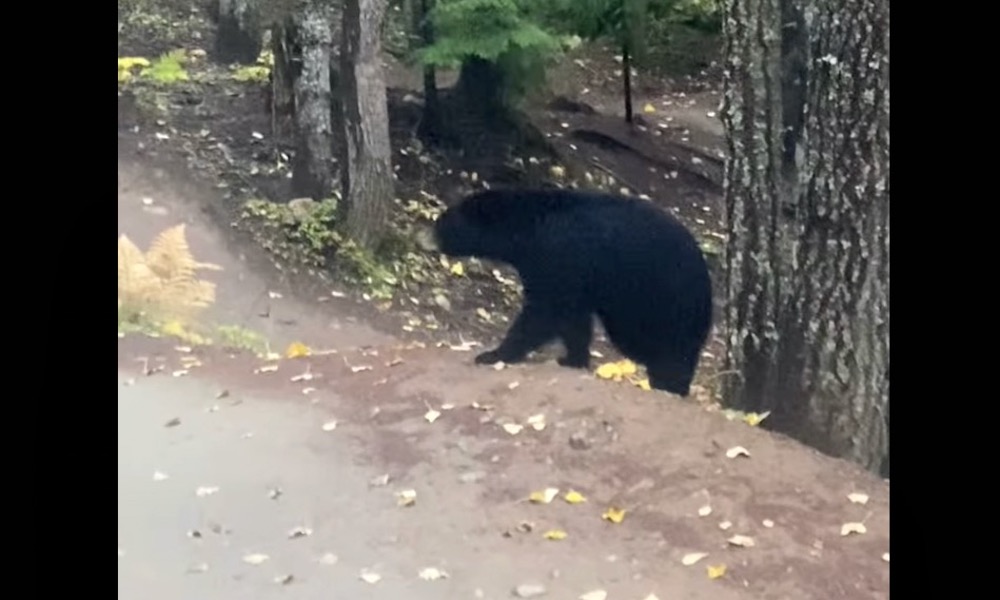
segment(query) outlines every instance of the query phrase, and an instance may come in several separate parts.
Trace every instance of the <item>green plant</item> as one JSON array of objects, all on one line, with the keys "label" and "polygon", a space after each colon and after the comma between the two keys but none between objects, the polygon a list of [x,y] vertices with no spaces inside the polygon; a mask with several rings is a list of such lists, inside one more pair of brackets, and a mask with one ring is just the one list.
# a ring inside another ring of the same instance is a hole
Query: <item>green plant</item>
[{"label": "green plant", "polygon": [[246,350],[258,355],[269,353],[270,347],[268,340],[260,333],[239,326],[229,325],[219,325],[215,331],[214,340],[217,345],[226,348],[237,350]]},{"label": "green plant", "polygon": [[438,0],[430,16],[434,25],[435,43],[417,52],[418,59],[425,64],[454,69],[471,59],[481,59],[496,64],[505,74],[506,92],[513,96],[521,95],[528,87],[539,82],[544,72],[544,63],[562,49],[564,39],[550,33],[539,25],[537,3],[530,0]]}]

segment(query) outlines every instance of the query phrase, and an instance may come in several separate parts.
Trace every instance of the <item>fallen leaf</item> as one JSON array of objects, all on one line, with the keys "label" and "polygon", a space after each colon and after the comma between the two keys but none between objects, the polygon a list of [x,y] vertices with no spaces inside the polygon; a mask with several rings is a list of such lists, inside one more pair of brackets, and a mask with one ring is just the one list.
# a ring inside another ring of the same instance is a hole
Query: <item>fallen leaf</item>
[{"label": "fallen leaf", "polygon": [[525,583],[517,586],[512,590],[512,594],[516,597],[521,598],[535,598],[544,595],[547,591],[544,585],[537,583]]},{"label": "fallen leaf", "polygon": [[516,435],[523,430],[523,426],[519,424],[513,423],[506,423],[501,426],[508,434],[512,435]]},{"label": "fallen leaf", "polygon": [[881,557],[883,561],[888,563],[890,560],[890,556],[889,552],[885,552],[887,553],[883,553]]},{"label": "fallen leaf", "polygon": [[321,426],[322,430],[328,432],[333,431],[337,428],[338,424],[338,420],[331,420],[326,422]]},{"label": "fallen leaf", "polygon": [[449,271],[451,274],[459,277],[464,275],[464,266],[462,262],[456,262],[451,265]]},{"label": "fallen leaf", "polygon": [[849,522],[842,525],[841,530],[841,536],[847,536],[853,534],[864,534],[868,531],[864,523],[858,522]]},{"label": "fallen leaf", "polygon": [[291,574],[287,574],[285,575],[281,575],[277,576],[272,580],[276,583],[280,585],[288,585],[294,580],[294,576]]},{"label": "fallen leaf", "polygon": [[623,520],[627,510],[614,507],[610,507],[602,514],[602,518],[615,524],[620,524]]},{"label": "fallen leaf", "polygon": [[651,593],[650,594],[646,596],[643,600],[659,600],[659,599],[655,594]]},{"label": "fallen leaf", "polygon": [[251,554],[243,556],[243,561],[249,564],[254,565],[259,565],[269,560],[269,556],[265,554],[259,553]]},{"label": "fallen leaf", "polygon": [[647,114],[651,114],[656,112],[656,109],[652,104],[648,103],[643,106],[643,112]]},{"label": "fallen leaf", "polygon": [[286,358],[292,359],[296,358],[309,356],[311,352],[310,348],[301,342],[292,342],[287,348],[285,354]]},{"label": "fallen leaf", "polygon": [[162,481],[167,480],[169,476],[168,475],[164,473],[159,471],[155,471],[153,475],[153,481]]},{"label": "fallen leaf", "polygon": [[356,366],[352,366],[351,369],[352,373],[356,373],[373,370],[373,367],[370,365],[360,365]]},{"label": "fallen leaf", "polygon": [[729,538],[727,542],[731,545],[742,547],[751,547],[755,546],[755,542],[751,537],[737,534]]},{"label": "fallen leaf", "polygon": [[704,558],[708,556],[708,553],[700,552],[695,552],[686,554],[682,557],[681,561],[684,566],[691,566],[695,564]]},{"label": "fallen leaf", "polygon": [[259,374],[276,372],[278,369],[278,364],[272,364],[270,365],[265,365],[257,368],[254,372],[255,374]]},{"label": "fallen leaf", "polygon": [[742,456],[749,457],[750,455],[749,451],[745,448],[741,446],[734,446],[726,451],[727,458],[733,459],[737,457]]},{"label": "fallen leaf", "polygon": [[711,515],[713,508],[709,505],[704,505],[698,509],[698,515],[701,517],[705,517]]},{"label": "fallen leaf", "polygon": [[544,504],[549,504],[556,496],[559,492],[558,488],[550,487],[543,490],[532,492],[529,496],[529,501],[533,503]]},{"label": "fallen leaf", "polygon": [[318,562],[324,565],[331,566],[337,564],[339,560],[338,556],[332,553],[324,553],[320,558]]},{"label": "fallen leaf", "polygon": [[866,493],[856,492],[847,495],[850,502],[863,505],[867,504],[869,497]]},{"label": "fallen leaf", "polygon": [[602,379],[608,379],[616,381],[620,381],[627,376],[634,375],[637,371],[636,364],[629,360],[623,360],[619,361],[604,363],[597,368],[595,372],[596,376]]},{"label": "fallen leaf", "polygon": [[719,523],[719,528],[725,531],[726,530],[730,529],[732,526],[732,522],[728,521],[723,521]]},{"label": "fallen leaf", "polygon": [[562,530],[555,529],[547,531],[542,535],[545,539],[558,541],[566,538],[568,534]]},{"label": "fallen leaf", "polygon": [[770,415],[770,411],[767,411],[763,413],[747,413],[743,418],[744,422],[751,426],[757,426],[765,419]]},{"label": "fallen leaf", "polygon": [[428,423],[432,423],[436,420],[441,416],[441,412],[431,409],[424,414],[424,418]]},{"label": "fallen leaf", "polygon": [[527,420],[527,424],[537,431],[542,431],[546,426],[545,415],[540,413],[535,415],[529,416]]},{"label": "fallen leaf", "polygon": [[598,589],[583,594],[579,596],[579,600],[606,600],[608,596],[607,591]]},{"label": "fallen leaf", "polygon": [[312,534],[312,530],[310,528],[303,526],[298,526],[291,529],[288,533],[288,539],[295,539],[308,536]]},{"label": "fallen leaf", "polygon": [[765,519],[762,521],[762,525],[766,528],[773,528],[774,526],[774,522],[769,519]]},{"label": "fallen leaf", "polygon": [[202,486],[197,488],[195,493],[199,497],[205,497],[214,494],[218,492],[220,488],[216,486]]},{"label": "fallen leaf", "polygon": [[399,506],[411,506],[415,503],[416,495],[417,497],[416,490],[411,489],[401,491],[397,495],[397,501]]},{"label": "fallen leaf", "polygon": [[185,376],[189,374],[189,370],[187,369],[180,369],[172,372],[172,376],[175,377],[180,377]]},{"label": "fallen leaf", "polygon": [[381,580],[381,575],[366,569],[361,571],[359,575],[360,579],[370,584],[374,584]]},{"label": "fallen leaf", "polygon": [[306,371],[300,374],[294,376],[290,378],[290,381],[296,383],[304,381],[310,381],[316,377],[308,368]]},{"label": "fallen leaf", "polygon": [[576,491],[570,490],[564,495],[564,499],[567,503],[572,504],[577,504],[581,503],[586,502],[587,499],[583,495]]},{"label": "fallen leaf", "polygon": [[419,571],[418,575],[422,580],[431,581],[449,577],[447,573],[434,567],[428,567]]},{"label": "fallen leaf", "polygon": [[708,578],[713,580],[724,576],[726,572],[726,567],[723,563],[722,565],[712,566],[710,565],[706,567],[707,574]]}]

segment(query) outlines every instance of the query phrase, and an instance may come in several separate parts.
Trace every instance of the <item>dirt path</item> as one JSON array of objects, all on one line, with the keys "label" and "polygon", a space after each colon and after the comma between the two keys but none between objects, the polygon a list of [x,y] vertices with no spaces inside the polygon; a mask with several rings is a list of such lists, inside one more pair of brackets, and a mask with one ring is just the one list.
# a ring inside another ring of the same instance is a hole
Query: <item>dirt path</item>
[{"label": "dirt path", "polygon": [[[209,349],[189,352],[166,340],[132,337],[119,340],[119,597],[260,598],[291,592],[296,597],[431,598],[506,598],[517,585],[538,583],[554,598],[576,598],[591,590],[606,590],[608,599],[657,598],[888,599],[888,484],[844,462],[829,459],[794,443],[667,396],[606,382],[547,363],[497,370],[469,366],[471,353],[409,345],[341,316],[336,308],[268,295],[280,287],[254,268],[184,198],[211,201],[167,176],[119,161],[119,229],[144,247],[154,233],[184,220],[196,257],[223,265],[213,320],[257,327],[279,346],[296,339],[329,354],[276,362],[273,371],[257,358]],[[589,500],[575,506],[558,497],[546,506],[524,501],[531,492],[549,487],[582,492]],[[448,572],[448,579],[423,582],[416,573],[429,566]],[[621,524],[601,519],[610,505],[627,509]],[[841,536],[843,523],[864,521],[867,533]],[[398,507],[396,492],[415,489],[415,505]],[[697,565],[684,566],[681,559],[694,551],[708,554]],[[736,534],[753,538],[752,548],[726,543]],[[710,580],[705,567],[725,564],[725,576]],[[374,585],[358,579],[363,568],[382,575]],[[750,457],[727,458],[727,448],[747,448]],[[855,491],[870,496],[865,506],[848,500]],[[254,553],[270,557],[258,566],[243,561]],[[565,540],[545,540],[548,530],[566,531]],[[307,526],[309,535],[289,540],[290,530]],[[527,420],[543,414],[545,427],[536,431]],[[198,486],[219,487],[215,494],[196,495]]]}]

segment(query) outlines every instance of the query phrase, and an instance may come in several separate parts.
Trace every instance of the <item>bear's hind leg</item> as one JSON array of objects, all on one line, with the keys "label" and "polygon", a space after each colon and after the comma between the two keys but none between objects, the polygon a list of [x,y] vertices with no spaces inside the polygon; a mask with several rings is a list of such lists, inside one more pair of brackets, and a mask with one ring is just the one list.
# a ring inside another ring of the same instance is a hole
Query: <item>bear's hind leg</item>
[{"label": "bear's hind leg", "polygon": [[529,353],[537,349],[556,338],[558,334],[558,321],[553,310],[547,306],[529,302],[524,306],[507,333],[504,339],[496,349],[479,354],[475,359],[476,364],[493,364],[501,361],[512,364],[523,361]]},{"label": "bear's hind leg", "polygon": [[556,360],[562,366],[574,368],[590,368],[590,348],[593,332],[593,321],[592,316],[589,312],[565,313],[560,320],[559,327],[559,336],[562,340],[567,353]]}]

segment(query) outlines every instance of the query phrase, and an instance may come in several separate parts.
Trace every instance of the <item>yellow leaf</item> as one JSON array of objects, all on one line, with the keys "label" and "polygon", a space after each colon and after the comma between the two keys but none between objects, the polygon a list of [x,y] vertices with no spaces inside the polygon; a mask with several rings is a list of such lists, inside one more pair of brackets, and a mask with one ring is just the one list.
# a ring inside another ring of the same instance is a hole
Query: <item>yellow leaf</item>
[{"label": "yellow leaf", "polygon": [[636,374],[637,368],[631,360],[624,360],[620,361],[605,363],[599,366],[595,372],[596,376],[602,379],[610,379],[616,381],[620,381],[625,377]]},{"label": "yellow leaf", "polygon": [[293,342],[287,347],[285,355],[289,359],[308,356],[311,352],[309,347],[300,342]]},{"label": "yellow leaf", "polygon": [[564,500],[568,503],[573,504],[577,504],[581,503],[586,502],[586,498],[578,492],[573,490],[569,490],[564,496]]},{"label": "yellow leaf", "polygon": [[709,579],[717,579],[725,575],[726,571],[726,566],[723,564],[715,566],[710,565],[706,567],[707,574]]},{"label": "yellow leaf", "polygon": [[643,112],[648,114],[652,114],[656,111],[655,107],[652,104],[648,103],[643,106]]},{"label": "yellow leaf", "polygon": [[648,378],[639,380],[635,381],[634,380],[634,384],[641,389],[645,391],[651,391],[651,386]]},{"label": "yellow leaf", "polygon": [[744,422],[752,426],[756,426],[770,415],[770,411],[766,411],[766,412],[758,414],[759,413],[747,413],[743,418]]},{"label": "yellow leaf", "polygon": [[547,539],[552,540],[561,540],[566,538],[568,534],[564,531],[556,529],[547,531],[542,535]]},{"label": "yellow leaf", "polygon": [[451,274],[458,276],[464,275],[464,266],[462,262],[456,262],[451,265],[450,270]]},{"label": "yellow leaf", "polygon": [[166,335],[178,337],[183,337],[186,333],[183,325],[179,321],[173,320],[162,325],[161,332]]},{"label": "yellow leaf", "polygon": [[529,501],[541,504],[549,504],[555,497],[558,493],[560,489],[551,487],[543,490],[532,492],[529,496]]},{"label": "yellow leaf", "polygon": [[622,522],[626,513],[626,509],[622,509],[615,507],[610,507],[603,513],[602,518],[613,523],[618,524]]}]

